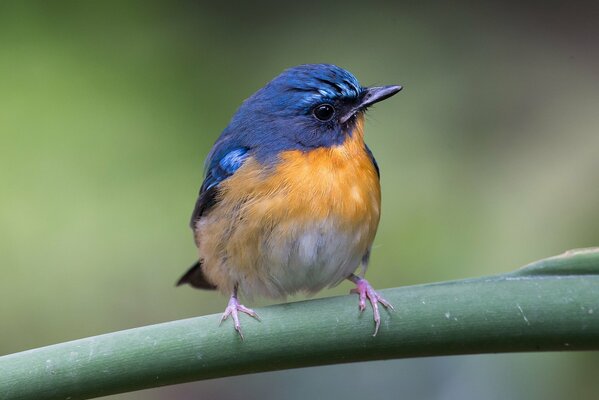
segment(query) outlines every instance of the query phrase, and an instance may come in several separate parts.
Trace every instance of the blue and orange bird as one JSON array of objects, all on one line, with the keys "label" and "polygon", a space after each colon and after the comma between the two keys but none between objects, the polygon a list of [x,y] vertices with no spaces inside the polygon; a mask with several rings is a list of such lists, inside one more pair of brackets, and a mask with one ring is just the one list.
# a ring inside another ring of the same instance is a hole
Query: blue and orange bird
[{"label": "blue and orange bird", "polygon": [[257,313],[239,303],[238,295],[280,298],[299,292],[314,293],[328,286],[335,286],[346,278],[357,285],[351,292],[359,294],[359,309],[363,312],[367,298],[374,310],[375,336],[380,326],[379,303],[388,309],[393,307],[375,291],[366,279],[353,273],[360,267],[365,273],[379,221],[381,197],[378,166],[364,139],[364,113],[368,107],[399,92],[402,86],[362,87],[352,74],[338,66],[326,64],[307,64],[287,69],[243,102],[215,143],[207,158],[205,178],[201,186],[190,223],[199,252],[199,260],[179,280],[178,285],[187,283],[199,289],[217,289],[231,297],[220,321],[232,316],[236,330],[243,340],[238,314],[242,312],[258,319]]}]

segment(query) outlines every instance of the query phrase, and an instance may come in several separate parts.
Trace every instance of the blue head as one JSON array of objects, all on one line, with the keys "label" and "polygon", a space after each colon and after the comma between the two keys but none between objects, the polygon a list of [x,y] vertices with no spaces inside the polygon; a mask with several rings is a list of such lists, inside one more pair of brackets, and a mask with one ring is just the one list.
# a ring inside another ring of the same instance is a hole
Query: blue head
[{"label": "blue head", "polygon": [[341,144],[347,135],[351,135],[357,115],[365,111],[368,106],[392,96],[400,90],[400,86],[373,87],[369,88],[362,87],[352,74],[338,66],[327,64],[306,64],[287,69],[255,93],[242,104],[217,142],[211,156],[219,157],[218,153],[228,152],[232,147],[243,147],[249,149],[260,161],[274,161],[280,151],[297,149],[305,151],[320,147],[326,147]]}]

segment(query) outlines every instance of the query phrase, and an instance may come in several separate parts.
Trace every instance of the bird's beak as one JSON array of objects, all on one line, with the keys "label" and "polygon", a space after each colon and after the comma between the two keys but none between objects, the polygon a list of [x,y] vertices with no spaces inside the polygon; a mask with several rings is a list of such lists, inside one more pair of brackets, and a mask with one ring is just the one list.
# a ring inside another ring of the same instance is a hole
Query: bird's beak
[{"label": "bird's beak", "polygon": [[340,122],[343,123],[347,122],[350,118],[358,112],[376,103],[386,99],[394,95],[399,92],[402,88],[402,86],[396,85],[389,85],[391,86],[374,87],[366,88],[359,103],[345,114],[341,117]]}]

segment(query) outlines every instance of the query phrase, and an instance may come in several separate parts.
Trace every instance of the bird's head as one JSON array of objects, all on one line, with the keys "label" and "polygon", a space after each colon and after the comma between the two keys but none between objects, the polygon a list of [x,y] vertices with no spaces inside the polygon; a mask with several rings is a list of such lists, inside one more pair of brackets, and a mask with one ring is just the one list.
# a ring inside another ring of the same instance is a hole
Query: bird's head
[{"label": "bird's head", "polygon": [[401,90],[401,86],[362,87],[351,73],[337,66],[329,64],[306,64],[287,69],[244,102],[235,115],[227,129],[231,131],[242,132],[249,147],[261,147],[272,152],[287,149],[297,149],[308,150],[314,148],[342,144],[347,134],[351,135],[356,120],[369,106],[392,96]]}]

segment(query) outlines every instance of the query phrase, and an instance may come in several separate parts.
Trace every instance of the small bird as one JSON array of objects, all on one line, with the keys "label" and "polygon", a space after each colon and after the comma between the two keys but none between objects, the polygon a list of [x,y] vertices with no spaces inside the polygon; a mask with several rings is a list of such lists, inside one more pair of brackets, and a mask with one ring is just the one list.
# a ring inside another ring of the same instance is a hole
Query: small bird
[{"label": "small bird", "polygon": [[[362,87],[350,72],[332,64],[306,64],[287,69],[243,102],[215,143],[207,158],[204,178],[190,221],[200,258],[180,279],[176,285],[188,284],[198,289],[216,289],[231,296],[220,323],[231,316],[236,330],[243,341],[239,312],[258,319],[257,313],[240,303],[238,296],[280,298],[299,292],[314,293],[326,287],[333,287],[347,278],[357,286],[350,292],[359,294],[359,310],[364,311],[367,298],[373,309],[376,336],[380,325],[379,303],[393,310],[392,305],[379,295],[364,277],[380,217],[380,189],[379,168],[372,153],[364,141],[364,113],[369,106],[392,96],[401,90],[401,86]],[[354,273],[361,265],[362,277]]]}]

